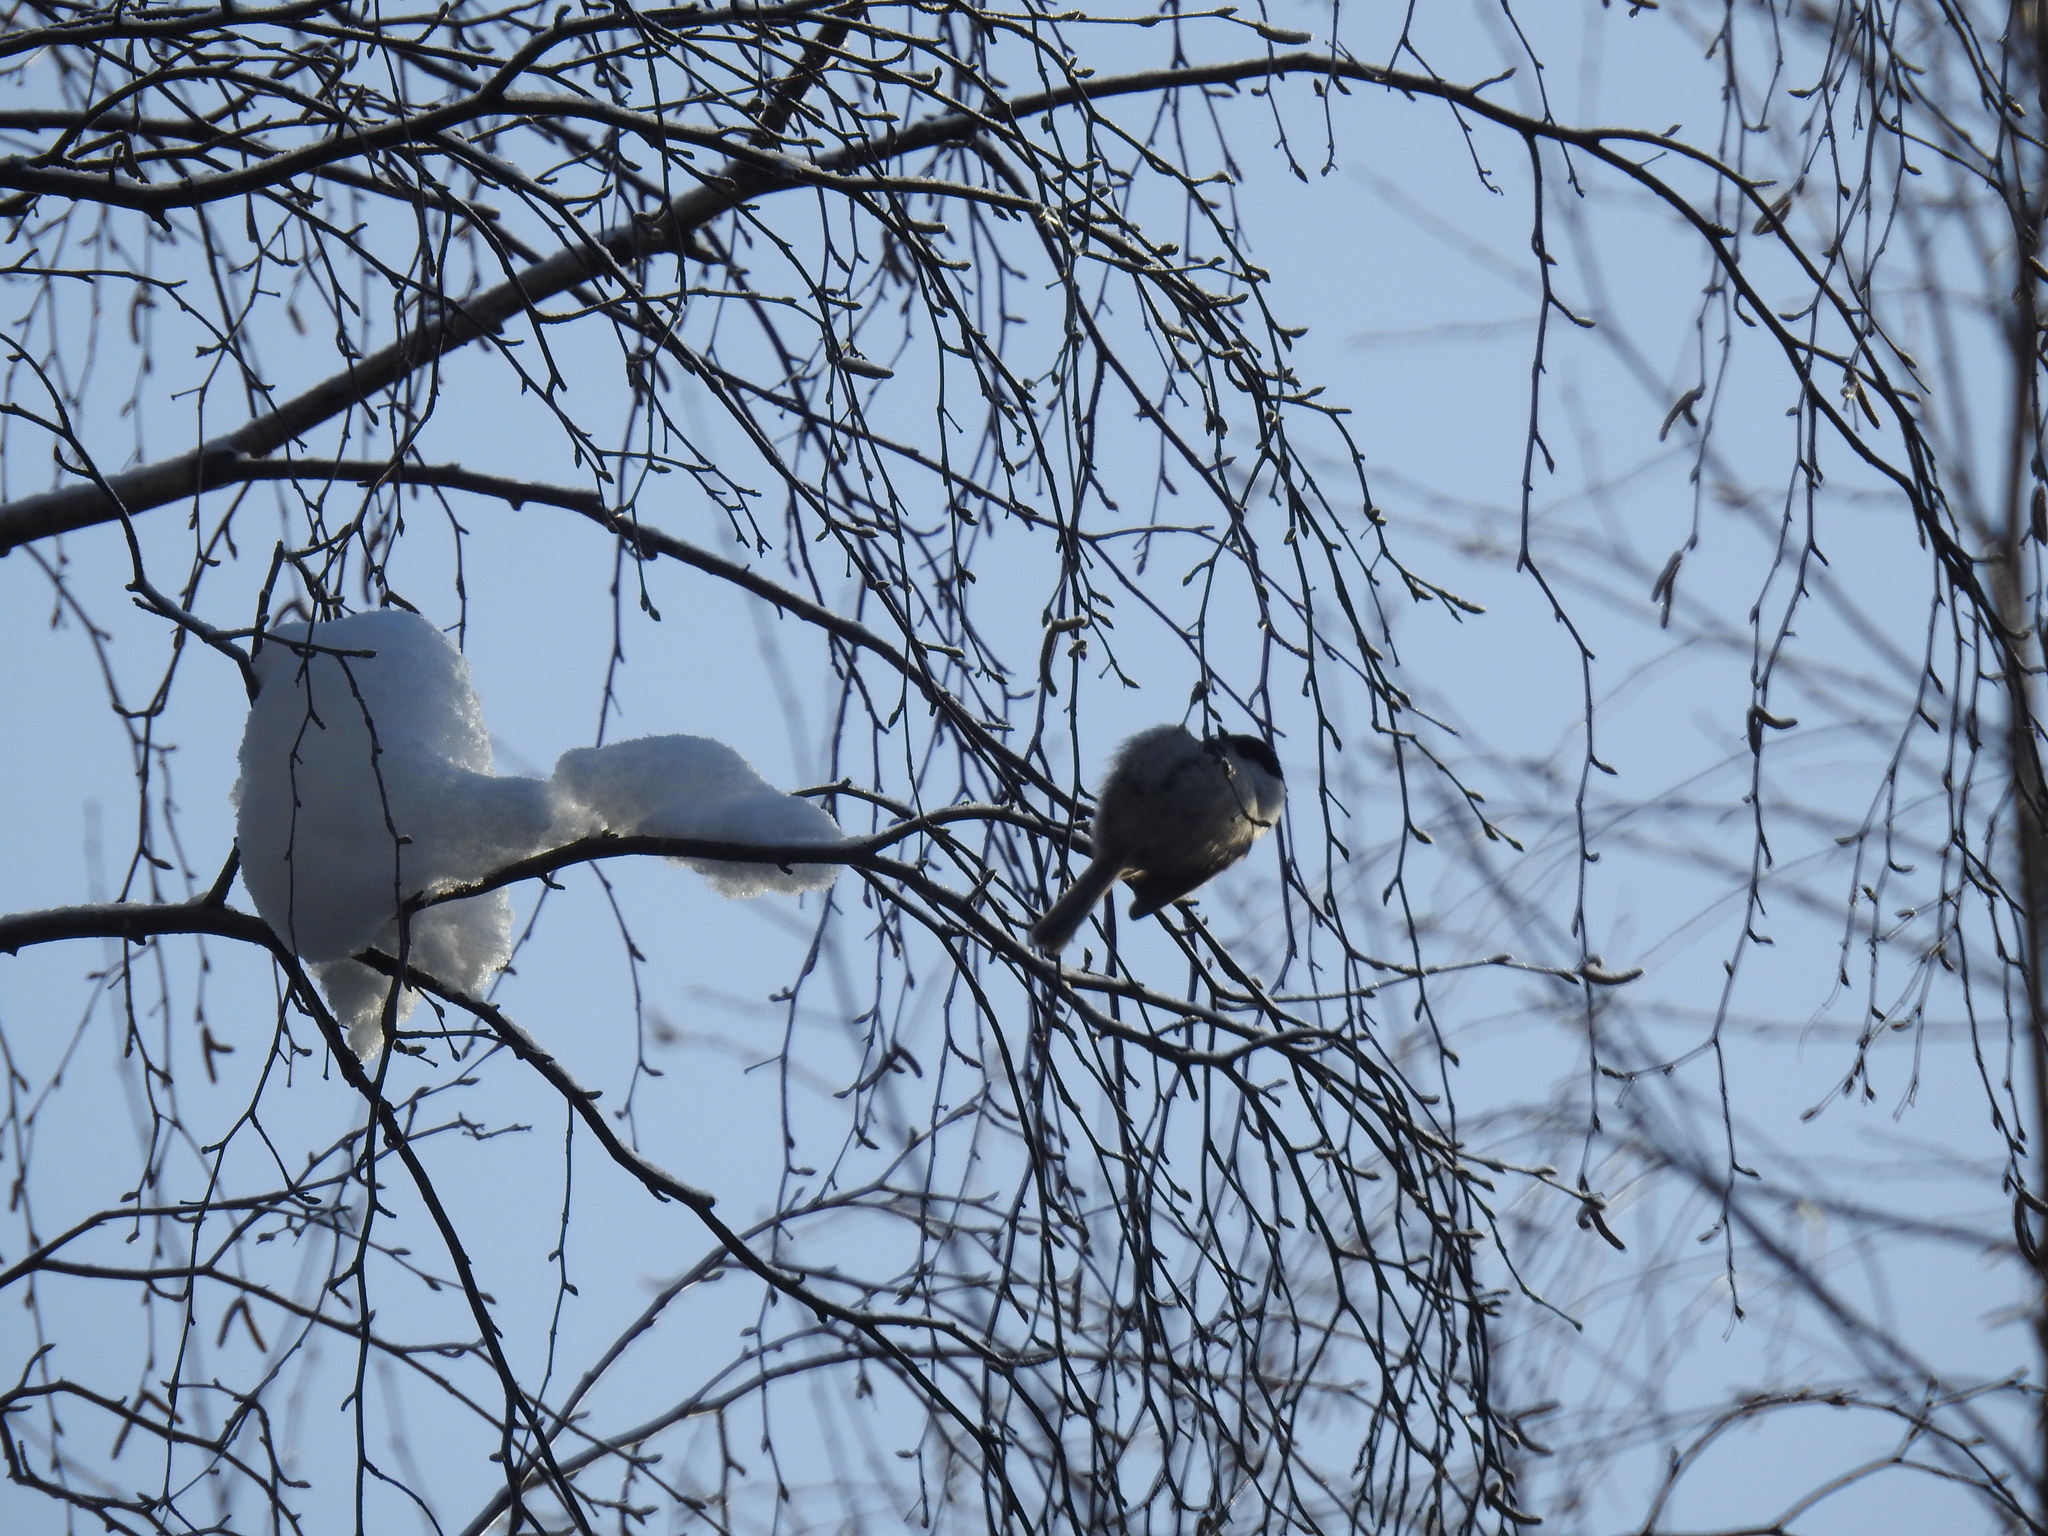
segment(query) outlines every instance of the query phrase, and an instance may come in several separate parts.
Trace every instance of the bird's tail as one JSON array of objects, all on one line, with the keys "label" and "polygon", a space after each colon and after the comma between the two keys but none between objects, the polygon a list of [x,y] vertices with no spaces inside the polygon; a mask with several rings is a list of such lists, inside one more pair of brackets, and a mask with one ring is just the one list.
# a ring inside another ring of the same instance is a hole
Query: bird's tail
[{"label": "bird's tail", "polygon": [[1063,950],[1095,907],[1112,888],[1123,871],[1118,864],[1098,858],[1092,861],[1066,892],[1033,926],[1029,937],[1035,946],[1051,954]]}]

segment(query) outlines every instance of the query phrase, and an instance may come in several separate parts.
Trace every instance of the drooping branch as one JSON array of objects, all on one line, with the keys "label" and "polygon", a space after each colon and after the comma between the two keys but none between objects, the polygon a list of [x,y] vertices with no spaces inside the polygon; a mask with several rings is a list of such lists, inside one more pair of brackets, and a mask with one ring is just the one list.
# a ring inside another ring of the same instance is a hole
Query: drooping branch
[{"label": "drooping branch", "polygon": [[[1004,132],[1014,123],[1094,102],[1307,74],[1441,100],[1530,140],[1552,142],[1586,153],[1635,181],[1693,225],[1779,342],[1823,414],[1860,454],[1907,490],[1926,523],[1937,523],[1912,472],[1895,468],[1869,448],[1809,374],[1812,349],[1788,331],[1749,283],[1726,237],[1677,187],[1624,152],[1630,145],[1677,156],[1737,188],[1761,212],[1768,208],[1761,188],[1705,152],[1648,131],[1621,128],[1575,129],[1500,105],[1477,88],[1316,52],[1289,52],[1208,65],[1158,69],[1073,82],[977,110],[947,113],[807,158],[704,132],[694,137],[727,153],[726,163],[652,217],[636,217],[524,267],[471,300],[448,301],[395,341],[248,423],[180,455],[116,474],[0,504],[0,555],[31,540],[83,529],[189,498],[249,476],[235,473],[241,460],[267,458],[310,431],[468,343],[491,336],[550,298],[600,280],[621,280],[625,269],[659,254],[690,250],[695,237],[728,210],[751,199],[806,185],[845,193],[880,189],[990,199],[1065,223],[1065,215],[1032,207],[1029,198],[927,178],[875,181],[858,173],[919,152]],[[583,118],[658,141],[689,135],[670,121],[585,97],[499,94],[489,110]],[[1933,533],[1953,576],[1974,586],[1974,570],[1948,533],[1937,526]],[[1872,360],[1867,372],[1912,442],[1918,434],[1898,395]],[[1776,234],[1825,293],[1826,279],[1779,224]],[[411,120],[437,133],[448,125],[436,117]],[[1853,307],[1838,296],[1834,306],[1846,316]]]}]

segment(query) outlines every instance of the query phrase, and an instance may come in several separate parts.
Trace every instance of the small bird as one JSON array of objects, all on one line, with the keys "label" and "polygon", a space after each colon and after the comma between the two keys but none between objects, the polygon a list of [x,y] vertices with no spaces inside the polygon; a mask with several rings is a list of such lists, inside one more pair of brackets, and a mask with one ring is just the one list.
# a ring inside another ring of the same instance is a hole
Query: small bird
[{"label": "small bird", "polygon": [[1229,733],[1199,740],[1179,725],[1160,725],[1134,735],[1120,747],[1100,794],[1093,830],[1094,858],[1076,881],[1031,929],[1031,943],[1052,954],[1063,949],[1100,900],[1120,878],[1128,880],[1135,896],[1130,915],[1147,916],[1194,890],[1245,855],[1256,840],[1275,826],[1286,802],[1283,774],[1270,744],[1256,736]]}]

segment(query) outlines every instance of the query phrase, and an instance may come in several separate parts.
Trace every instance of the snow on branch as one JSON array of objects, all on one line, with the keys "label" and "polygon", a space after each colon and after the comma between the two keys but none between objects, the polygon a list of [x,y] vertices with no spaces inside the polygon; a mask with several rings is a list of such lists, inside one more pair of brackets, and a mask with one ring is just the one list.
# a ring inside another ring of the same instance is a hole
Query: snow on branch
[{"label": "snow on branch", "polygon": [[[361,1056],[381,1049],[387,1010],[402,1021],[417,996],[353,956],[374,946],[464,992],[480,992],[511,957],[512,906],[503,888],[428,906],[416,899],[469,885],[558,843],[603,833],[676,837],[779,849],[844,844],[837,822],[818,805],[774,790],[735,749],[707,738],[667,735],[568,752],[550,780],[495,775],[487,727],[463,657],[430,620],[396,608],[272,629],[254,659],[260,689],[247,720],[235,793],[243,876],[260,915],[313,972]],[[727,897],[822,890],[837,878],[837,864],[778,864],[683,858]]]}]

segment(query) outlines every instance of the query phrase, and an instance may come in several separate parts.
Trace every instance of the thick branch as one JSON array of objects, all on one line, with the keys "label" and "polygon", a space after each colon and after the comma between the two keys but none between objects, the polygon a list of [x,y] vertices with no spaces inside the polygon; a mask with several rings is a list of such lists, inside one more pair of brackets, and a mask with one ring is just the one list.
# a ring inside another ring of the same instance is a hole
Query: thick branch
[{"label": "thick branch", "polygon": [[207,901],[176,903],[112,903],[64,907],[0,917],[0,953],[17,954],[21,949],[46,943],[93,938],[117,938],[134,943],[174,934],[208,934],[249,942],[282,954],[282,946],[266,923],[254,915]]}]

